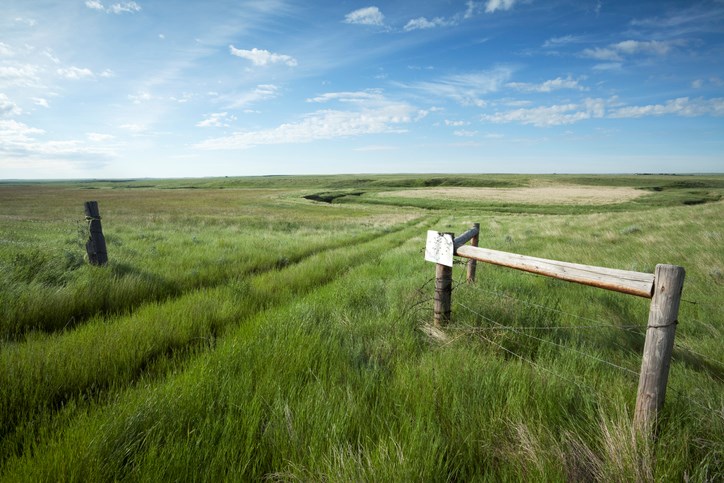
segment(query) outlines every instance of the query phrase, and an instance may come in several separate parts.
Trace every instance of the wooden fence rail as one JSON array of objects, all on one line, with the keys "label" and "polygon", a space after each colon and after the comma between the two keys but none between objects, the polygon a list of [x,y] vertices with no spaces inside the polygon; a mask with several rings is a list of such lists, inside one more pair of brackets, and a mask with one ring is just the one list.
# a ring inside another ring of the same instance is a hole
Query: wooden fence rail
[{"label": "wooden fence rail", "polygon": [[[475,281],[475,260],[590,286],[652,299],[650,308],[641,368],[634,420],[635,428],[652,434],[659,412],[663,406],[685,273],[684,268],[672,265],[657,264],[654,274],[644,273],[551,260],[478,247],[479,223],[455,239],[452,233],[429,232],[425,258],[436,263],[434,310],[434,324],[440,328],[448,323],[452,316],[452,254],[468,259],[468,283]],[[470,240],[472,245],[465,245]]]}]

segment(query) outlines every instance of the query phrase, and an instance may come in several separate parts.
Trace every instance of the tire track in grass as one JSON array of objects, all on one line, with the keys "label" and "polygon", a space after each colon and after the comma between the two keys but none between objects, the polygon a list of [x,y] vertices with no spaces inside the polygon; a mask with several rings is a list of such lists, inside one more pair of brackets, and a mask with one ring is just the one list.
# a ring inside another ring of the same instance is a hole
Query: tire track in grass
[{"label": "tire track in grass", "polygon": [[[168,281],[160,277],[153,278],[151,282],[144,278],[134,281],[116,273],[99,272],[90,274],[91,279],[72,287],[64,287],[61,291],[50,294],[50,298],[42,299],[40,294],[34,299],[24,299],[23,303],[33,305],[18,314],[16,309],[8,314],[0,310],[0,344],[4,339],[10,342],[19,340],[33,331],[44,333],[55,333],[79,326],[97,316],[112,316],[133,311],[147,303],[163,302],[196,290],[221,286],[240,276],[255,275],[298,263],[321,252],[359,243],[365,243],[385,234],[393,233],[416,223],[420,219],[416,218],[407,222],[359,236],[349,237],[325,243],[307,245],[295,252],[271,259],[247,263],[241,262],[237,272],[233,274],[226,273],[212,281],[204,280],[183,287],[175,280]],[[117,265],[112,262],[106,271],[124,272],[135,268]],[[59,299],[59,292],[73,289],[77,291]],[[19,293],[15,299],[23,299],[23,294]],[[142,284],[149,284],[144,292]],[[38,303],[47,305],[38,309]],[[68,310],[67,305],[75,306]]]},{"label": "tire track in grass", "polygon": [[21,441],[27,440],[26,435],[13,434],[16,428],[38,417],[52,415],[71,401],[79,402],[96,399],[111,387],[124,387],[144,376],[155,361],[172,353],[179,358],[184,350],[190,355],[200,353],[214,345],[211,341],[223,336],[226,330],[241,323],[264,310],[288,303],[297,297],[329,283],[368,259],[400,245],[431,224],[423,221],[365,243],[342,247],[317,254],[288,267],[237,280],[225,286],[195,291],[168,302],[147,304],[131,315],[110,320],[98,318],[72,332],[52,335],[7,347],[0,355],[0,436],[3,440],[0,447],[0,462],[23,450]]}]

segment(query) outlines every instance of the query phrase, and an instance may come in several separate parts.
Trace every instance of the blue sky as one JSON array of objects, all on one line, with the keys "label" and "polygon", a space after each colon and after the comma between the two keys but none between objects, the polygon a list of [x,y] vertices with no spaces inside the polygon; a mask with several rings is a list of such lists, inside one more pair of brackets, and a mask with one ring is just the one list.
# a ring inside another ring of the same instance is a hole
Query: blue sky
[{"label": "blue sky", "polygon": [[724,2],[563,0],[318,1],[264,0],[242,1],[4,0],[0,26],[0,178],[89,178],[168,177],[317,173],[456,172],[724,172]]}]

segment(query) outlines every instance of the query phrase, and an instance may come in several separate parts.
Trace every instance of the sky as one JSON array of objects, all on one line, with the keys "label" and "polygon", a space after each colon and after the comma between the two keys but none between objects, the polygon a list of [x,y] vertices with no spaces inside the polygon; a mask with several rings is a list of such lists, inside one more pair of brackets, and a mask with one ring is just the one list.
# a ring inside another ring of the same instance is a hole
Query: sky
[{"label": "sky", "polygon": [[724,172],[724,1],[487,0],[347,1],[244,0],[171,1],[151,0],[4,0],[0,20],[0,179],[188,177],[288,174],[383,173],[619,173]]}]

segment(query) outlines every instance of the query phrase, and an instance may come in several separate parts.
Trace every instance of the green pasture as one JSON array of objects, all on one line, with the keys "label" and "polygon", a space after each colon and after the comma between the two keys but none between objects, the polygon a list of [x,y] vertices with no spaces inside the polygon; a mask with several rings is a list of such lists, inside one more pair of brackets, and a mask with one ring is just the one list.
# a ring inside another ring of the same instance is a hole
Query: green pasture
[{"label": "green pasture", "polygon": [[[448,481],[715,481],[724,479],[724,237],[723,176],[342,175],[334,176],[0,183],[0,481]],[[465,284],[461,259],[454,269],[453,321],[440,331],[431,327],[434,266],[422,259],[427,229],[463,233],[474,221],[481,224],[480,246],[534,256],[651,273],[658,262],[682,265],[687,271],[666,401],[654,440],[642,438],[631,427],[649,300],[480,264],[476,284]],[[442,187],[523,188],[539,185],[633,187],[643,196],[613,204],[557,204],[383,196],[384,192]],[[84,259],[83,201],[98,200],[110,261],[106,267],[90,267]]]}]

